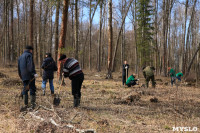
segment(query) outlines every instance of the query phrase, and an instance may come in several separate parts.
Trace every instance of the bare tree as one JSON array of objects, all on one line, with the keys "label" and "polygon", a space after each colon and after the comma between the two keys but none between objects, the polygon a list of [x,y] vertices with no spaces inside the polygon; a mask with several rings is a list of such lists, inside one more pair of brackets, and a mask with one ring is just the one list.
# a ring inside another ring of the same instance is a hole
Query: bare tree
[{"label": "bare tree", "polygon": [[55,24],[55,59],[57,63],[58,48],[58,46],[59,36],[58,38],[59,32],[59,15],[60,5],[60,1],[57,1],[56,4],[56,11]]},{"label": "bare tree", "polygon": [[109,15],[108,22],[109,20],[108,24],[109,22],[108,27],[108,63],[107,61],[108,65],[108,71],[106,79],[107,78],[112,78],[112,48],[113,38],[112,23],[112,0],[108,0],[108,5]]},{"label": "bare tree", "polygon": [[[66,33],[67,29],[68,14],[68,10],[69,0],[64,0],[63,2],[63,6],[62,19],[61,28],[59,42],[58,55],[58,57],[59,59],[62,54],[62,50],[65,46]],[[62,77],[61,72],[61,62],[58,62],[58,75],[60,81],[61,79],[61,75]]]},{"label": "bare tree", "polygon": [[97,68],[98,69],[96,70],[101,71],[101,66],[100,68],[101,64],[101,45],[102,31],[102,11],[103,7],[102,9],[103,3],[103,1],[101,0],[100,3],[100,12],[99,25],[99,36],[98,49],[98,58],[97,63],[98,61],[97,65],[98,63]]},{"label": "bare tree", "polygon": [[79,24],[78,11],[78,0],[75,0],[75,58],[78,59],[78,36],[79,38],[78,34]]},{"label": "bare tree", "polygon": [[30,20],[29,25],[29,36],[30,34],[29,41],[29,45],[33,46],[33,19],[34,15],[33,10],[34,0],[30,0],[30,13],[29,22]]}]

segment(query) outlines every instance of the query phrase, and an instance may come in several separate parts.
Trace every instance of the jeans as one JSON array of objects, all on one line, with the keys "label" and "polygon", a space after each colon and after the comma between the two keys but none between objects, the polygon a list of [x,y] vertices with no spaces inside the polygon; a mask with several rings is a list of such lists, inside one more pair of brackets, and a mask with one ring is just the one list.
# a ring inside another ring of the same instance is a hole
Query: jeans
[{"label": "jeans", "polygon": [[[28,95],[28,92],[30,90],[30,95],[37,95],[35,93],[36,92],[35,79],[34,79],[30,82],[30,80],[25,80],[25,81],[23,81],[24,87],[23,89],[22,95]],[[29,85],[29,90],[25,90],[25,88],[26,86]],[[30,82],[30,83],[29,82]]]},{"label": "jeans", "polygon": [[179,76],[175,77],[180,81],[181,81],[181,77],[177,77]]},{"label": "jeans", "polygon": [[[51,92],[55,92],[54,91],[53,79],[49,79],[49,84]],[[48,79],[43,80],[45,79],[43,79],[42,83],[42,87],[44,91],[46,88],[46,84],[48,81]]]}]

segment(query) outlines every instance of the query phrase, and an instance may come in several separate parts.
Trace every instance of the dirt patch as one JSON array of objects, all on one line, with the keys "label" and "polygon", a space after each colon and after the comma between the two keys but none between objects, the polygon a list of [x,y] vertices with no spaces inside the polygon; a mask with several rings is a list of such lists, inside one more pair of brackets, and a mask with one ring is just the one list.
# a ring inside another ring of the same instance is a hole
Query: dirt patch
[{"label": "dirt patch", "polygon": [[105,126],[108,126],[109,124],[109,122],[105,119],[103,120],[101,120],[97,122],[97,124]]},{"label": "dirt patch", "polygon": [[8,76],[0,72],[0,78],[8,78]]},{"label": "dirt patch", "polygon": [[10,78],[6,78],[5,80],[4,78],[0,84],[6,87],[13,86],[22,86],[22,81],[18,79]]},{"label": "dirt patch", "polygon": [[37,127],[36,133],[42,133],[47,132],[54,133],[57,129],[57,127],[51,123],[49,122],[40,122],[42,123],[38,125],[40,126]]},{"label": "dirt patch", "polygon": [[117,104],[124,104],[131,105],[129,104],[134,103],[140,100],[141,96],[138,94],[132,94],[127,96],[123,98],[121,98],[123,99],[115,102],[113,103]]},{"label": "dirt patch", "polygon": [[150,102],[157,103],[158,102],[158,98],[154,97],[155,98],[151,98],[150,101]]}]

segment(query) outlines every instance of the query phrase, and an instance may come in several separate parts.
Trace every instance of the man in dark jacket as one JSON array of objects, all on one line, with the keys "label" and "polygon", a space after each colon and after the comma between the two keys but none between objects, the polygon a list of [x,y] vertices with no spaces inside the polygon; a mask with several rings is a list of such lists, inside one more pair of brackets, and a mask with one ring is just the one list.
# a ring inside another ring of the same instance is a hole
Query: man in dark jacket
[{"label": "man in dark jacket", "polygon": [[128,77],[128,75],[129,63],[128,65],[126,60],[125,60],[123,65],[122,68],[122,81],[123,85],[126,84],[126,81]]},{"label": "man in dark jacket", "polygon": [[59,59],[59,61],[61,61],[64,66],[63,67],[63,73],[64,71],[63,76],[65,77],[69,77],[70,81],[71,79],[72,90],[72,94],[74,97],[74,107],[78,107],[80,105],[81,93],[81,89],[82,83],[84,79],[84,75],[81,68],[80,69],[79,63],[76,59],[72,58],[66,58],[66,55],[62,55]]},{"label": "man in dark jacket", "polygon": [[54,93],[54,87],[53,83],[54,75],[54,71],[57,71],[57,67],[55,62],[51,56],[51,53],[46,53],[45,57],[46,55],[46,57],[43,62],[42,65],[42,69],[44,70],[43,73],[43,78],[42,76],[43,80],[42,83],[43,95],[45,95],[46,84],[48,81],[49,79],[50,88],[52,96]]},{"label": "man in dark jacket", "polygon": [[33,53],[33,47],[31,46],[26,46],[26,48],[23,54],[19,57],[18,62],[18,73],[20,78],[22,79],[24,86],[22,94],[23,96],[25,106],[20,109],[23,110],[27,109],[28,105],[28,92],[30,89],[31,105],[31,106],[34,110],[36,98],[36,93],[35,78],[39,77],[38,76],[36,73],[35,68],[35,64],[34,66],[32,51]]}]

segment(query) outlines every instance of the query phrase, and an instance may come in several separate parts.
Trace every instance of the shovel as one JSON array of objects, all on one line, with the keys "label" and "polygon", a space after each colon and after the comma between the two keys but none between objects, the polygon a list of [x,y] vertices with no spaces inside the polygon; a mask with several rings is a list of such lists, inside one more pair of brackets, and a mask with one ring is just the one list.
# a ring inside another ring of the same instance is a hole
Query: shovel
[{"label": "shovel", "polygon": [[59,95],[61,88],[64,78],[64,77],[63,75],[61,83],[58,90],[58,95],[55,96],[53,101],[53,105],[58,106],[59,105],[61,100],[59,96]]}]

